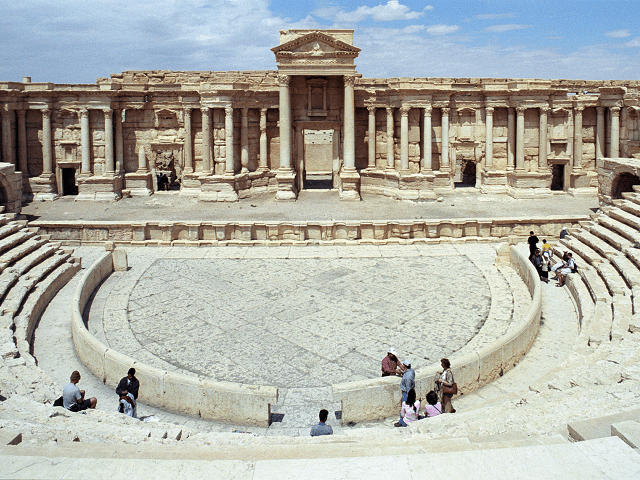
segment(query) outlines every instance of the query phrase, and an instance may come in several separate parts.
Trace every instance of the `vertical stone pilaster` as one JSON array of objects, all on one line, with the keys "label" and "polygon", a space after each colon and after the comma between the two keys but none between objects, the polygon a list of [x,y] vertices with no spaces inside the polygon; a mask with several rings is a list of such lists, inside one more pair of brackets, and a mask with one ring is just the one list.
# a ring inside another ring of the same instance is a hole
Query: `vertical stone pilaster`
[{"label": "vertical stone pilaster", "polygon": [[351,75],[342,77],[344,78],[344,140],[344,168],[351,171],[355,171],[355,115],[354,92],[355,77]]},{"label": "vertical stone pilaster", "polygon": [[279,91],[279,103],[280,143],[280,169],[285,170],[291,170],[291,115],[290,98],[289,85],[292,77],[285,75],[278,75]]},{"label": "vertical stone pilaster", "polygon": [[268,149],[267,126],[267,108],[261,108],[260,113],[260,147],[259,153],[260,157],[259,162],[259,170],[264,171],[268,170]]},{"label": "vertical stone pilaster", "polygon": [[512,171],[515,166],[515,140],[516,136],[515,131],[515,109],[512,107],[508,107],[508,122],[507,145],[507,170]]},{"label": "vertical stone pilaster", "polygon": [[547,162],[548,154],[547,145],[548,141],[547,137],[548,123],[548,117],[549,107],[541,107],[539,110],[539,145],[538,168],[539,171],[547,170],[548,168]]},{"label": "vertical stone pilaster", "polygon": [[10,163],[15,165],[14,148],[11,132],[11,117],[14,111],[10,109],[9,105],[5,105],[0,111],[0,115],[2,122],[2,161],[6,163]]},{"label": "vertical stone pilaster", "polygon": [[234,154],[234,137],[233,133],[234,128],[233,121],[233,107],[229,106],[225,108],[225,148],[226,152],[225,163],[225,175],[235,175]]},{"label": "vertical stone pilaster", "polygon": [[89,119],[89,110],[85,108],[80,110],[81,130],[81,157],[82,161],[81,166],[81,175],[91,175],[91,143]]},{"label": "vertical stone pilaster", "polygon": [[405,172],[405,173],[409,171],[409,134],[408,115],[410,110],[410,106],[403,106],[400,108],[401,116],[401,170]]},{"label": "vertical stone pilaster", "polygon": [[146,152],[145,151],[144,145],[140,145],[138,152],[138,169],[136,173],[143,174],[147,172]]},{"label": "vertical stone pilaster", "polygon": [[515,167],[517,171],[524,171],[524,135],[525,133],[524,116],[526,108],[522,106],[516,108],[517,113],[516,132],[516,165]]},{"label": "vertical stone pilaster", "polygon": [[113,131],[113,112],[111,108],[104,109],[105,126],[105,158],[106,174],[113,176],[115,173],[114,144]]},{"label": "vertical stone pilaster", "polygon": [[192,108],[185,108],[184,111],[185,140],[184,146],[185,148],[185,162],[184,173],[188,174],[193,173],[193,150],[192,129],[191,116]]},{"label": "vertical stone pilaster", "polygon": [[249,157],[248,127],[248,108],[244,107],[241,110],[242,115],[241,120],[241,173],[248,173],[249,171],[248,167]]},{"label": "vertical stone pilaster", "polygon": [[448,171],[450,170],[449,151],[449,115],[450,109],[446,107],[442,109],[442,127],[441,142],[442,146],[441,161],[440,170]]},{"label": "vertical stone pilaster", "polygon": [[395,170],[394,149],[394,122],[393,107],[386,107],[387,117],[387,131],[386,135],[387,157],[387,170]]},{"label": "vertical stone pilaster", "polygon": [[212,171],[211,152],[211,109],[208,107],[201,107],[202,121],[202,172],[206,175],[210,175]]},{"label": "vertical stone pilaster", "polygon": [[597,112],[596,135],[596,159],[600,158],[604,158],[606,141],[605,136],[605,119],[604,115],[605,111],[605,108],[600,106],[601,107],[596,107]]},{"label": "vertical stone pilaster", "polygon": [[22,172],[24,176],[28,176],[27,148],[26,129],[26,110],[19,110],[15,113],[17,113],[18,126],[17,130],[18,138],[18,169]]},{"label": "vertical stone pilaster", "polygon": [[375,158],[376,154],[376,127],[375,120],[376,106],[367,106],[368,114],[368,162],[367,169],[374,169],[376,166]]},{"label": "vertical stone pilaster", "polygon": [[485,109],[485,165],[486,169],[491,169],[493,166],[493,119],[494,107],[488,106]]},{"label": "vertical stone pilaster", "polygon": [[117,175],[121,175],[124,170],[124,153],[123,130],[123,125],[125,114],[125,110],[117,110],[115,120],[115,154],[116,166],[115,170]]},{"label": "vertical stone pilaster", "polygon": [[430,173],[432,170],[432,120],[431,116],[432,112],[432,105],[424,106],[423,113],[423,154],[421,160],[421,165],[422,173]]},{"label": "vertical stone pilaster", "polygon": [[620,143],[620,107],[612,107],[611,110],[611,124],[610,147],[610,158],[619,158],[620,154],[620,149],[619,151]]},{"label": "vertical stone pilaster", "polygon": [[573,170],[577,170],[582,168],[583,140],[582,136],[582,132],[583,120],[582,115],[584,108],[582,105],[579,105],[574,108],[574,145]]},{"label": "vertical stone pilaster", "polygon": [[42,175],[49,175],[52,173],[53,167],[51,133],[51,111],[48,107],[42,110],[42,141],[43,163]]}]

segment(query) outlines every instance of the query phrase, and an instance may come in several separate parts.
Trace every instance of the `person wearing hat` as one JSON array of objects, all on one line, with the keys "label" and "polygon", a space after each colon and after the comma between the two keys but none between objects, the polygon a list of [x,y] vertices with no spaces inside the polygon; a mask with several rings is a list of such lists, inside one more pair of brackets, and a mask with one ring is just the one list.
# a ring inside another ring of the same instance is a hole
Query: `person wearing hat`
[{"label": "person wearing hat", "polygon": [[403,373],[401,382],[402,400],[404,403],[407,399],[407,395],[410,390],[415,388],[415,372],[411,365],[411,360],[406,359],[402,362],[405,369],[404,373]]},{"label": "person wearing hat", "polygon": [[382,360],[381,365],[382,377],[395,375],[400,376],[403,374],[404,368],[400,363],[397,357],[397,353],[393,348],[389,348],[386,356]]},{"label": "person wearing hat", "polygon": [[63,390],[63,407],[74,412],[82,411],[88,409],[88,408],[95,409],[97,404],[97,399],[93,397],[89,399],[85,399],[85,391],[78,388],[77,384],[82,377],[78,371],[73,371],[70,377],[70,383],[66,384]]}]

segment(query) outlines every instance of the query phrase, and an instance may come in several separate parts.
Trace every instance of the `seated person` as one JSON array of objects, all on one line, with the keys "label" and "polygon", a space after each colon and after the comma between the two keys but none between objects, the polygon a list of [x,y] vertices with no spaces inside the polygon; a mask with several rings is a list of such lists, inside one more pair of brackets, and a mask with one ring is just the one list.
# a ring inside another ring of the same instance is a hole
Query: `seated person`
[{"label": "seated person", "polygon": [[85,399],[85,391],[78,388],[77,385],[81,378],[79,371],[73,371],[70,377],[70,382],[63,389],[63,407],[74,412],[82,411],[88,409],[88,408],[95,409],[97,404],[97,399],[93,397],[89,399]]},{"label": "seated person", "polygon": [[439,415],[442,413],[442,408],[440,403],[438,400],[438,396],[435,391],[431,390],[426,397],[427,404],[425,410],[425,417],[431,417]]},{"label": "seated person", "polygon": [[568,251],[564,251],[563,253],[562,260],[558,262],[551,267],[551,271],[556,274],[556,279],[557,277],[557,271],[563,267],[565,263],[568,259]]},{"label": "seated person", "polygon": [[332,435],[333,431],[332,427],[326,424],[328,416],[328,412],[325,408],[319,411],[319,418],[320,422],[312,427],[310,432],[310,436],[317,436]]},{"label": "seated person", "polygon": [[410,423],[417,421],[419,419],[420,401],[416,399],[416,394],[413,388],[408,392],[406,401],[402,403],[400,418],[399,422],[395,423],[395,427],[406,427]]},{"label": "seated person", "polygon": [[574,273],[576,270],[576,265],[571,253],[568,253],[568,260],[563,264],[563,268],[556,272],[556,277],[557,275],[558,282],[557,286],[561,287],[565,284],[566,276],[570,273]]},{"label": "seated person", "polygon": [[120,396],[119,402],[119,406],[118,410],[119,412],[134,418],[137,418],[136,402],[132,393],[125,393]]},{"label": "seated person", "polygon": [[135,401],[138,397],[139,386],[140,386],[138,379],[135,376],[136,371],[133,367],[128,370],[127,376],[121,379],[116,388],[116,394],[120,396],[125,395],[128,393],[132,393]]}]

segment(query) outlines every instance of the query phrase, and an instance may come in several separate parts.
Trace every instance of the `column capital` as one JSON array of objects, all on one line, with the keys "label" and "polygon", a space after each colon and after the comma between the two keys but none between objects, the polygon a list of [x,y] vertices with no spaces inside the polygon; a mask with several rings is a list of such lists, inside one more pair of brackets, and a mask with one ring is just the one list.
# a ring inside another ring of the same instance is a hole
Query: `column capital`
[{"label": "column capital", "polygon": [[229,106],[228,106],[226,107],[225,108],[225,117],[228,118],[233,118],[233,107]]},{"label": "column capital", "polygon": [[610,108],[611,112],[615,114],[619,113],[621,108],[617,106],[615,106]]},{"label": "column capital", "polygon": [[45,108],[41,110],[43,117],[50,118],[51,113],[51,109],[49,108]]},{"label": "column capital", "polygon": [[574,105],[574,110],[576,113],[577,114],[582,115],[582,113],[584,110],[584,105],[576,105],[575,107]]},{"label": "column capital", "polygon": [[82,118],[88,117],[89,113],[89,110],[87,108],[83,108],[79,110],[79,113]]},{"label": "column capital", "polygon": [[278,75],[278,78],[277,76],[279,86],[289,86],[291,80],[291,76],[287,75]]},{"label": "column capital", "polygon": [[201,107],[201,113],[208,115],[211,109],[212,108],[208,107],[204,106],[206,107]]},{"label": "column capital", "polygon": [[485,109],[486,114],[489,115],[493,115],[494,111],[494,107],[492,106],[486,106]]},{"label": "column capital", "polygon": [[394,108],[392,107],[385,107],[386,111],[388,115],[392,115],[393,113]]},{"label": "column capital", "polygon": [[191,107],[187,107],[182,111],[184,111],[184,115],[187,117],[190,117],[193,109]]},{"label": "column capital", "polygon": [[423,105],[424,112],[424,116],[430,116],[432,112],[433,107],[431,106],[433,105],[425,105],[424,107]]},{"label": "column capital", "polygon": [[355,84],[355,76],[353,75],[344,75],[343,77],[345,86],[354,86]]},{"label": "column capital", "polygon": [[541,115],[548,115],[549,111],[551,110],[550,107],[546,106],[542,106],[544,107],[540,107],[539,110]]},{"label": "column capital", "polygon": [[105,108],[104,110],[103,108],[104,115],[105,113],[105,118],[110,119],[112,118],[113,114],[113,110],[110,108]]},{"label": "column capital", "polygon": [[26,110],[17,110],[16,113],[19,119],[26,117]]},{"label": "column capital", "polygon": [[604,113],[605,107],[601,106],[597,106],[596,108],[598,116],[599,115],[603,115]]},{"label": "column capital", "polygon": [[517,105],[516,110],[518,116],[523,116],[525,112],[526,108],[527,107],[522,106],[518,106]]},{"label": "column capital", "polygon": [[262,115],[266,116],[268,109],[267,107],[261,107],[260,109],[261,115]]},{"label": "column capital", "polygon": [[367,109],[370,115],[371,115],[375,114],[377,107],[373,106],[367,106]]},{"label": "column capital", "polygon": [[441,107],[442,115],[444,116],[448,116],[450,112],[450,108],[448,107],[443,107],[442,109]]},{"label": "column capital", "polygon": [[401,114],[403,117],[407,117],[409,112],[411,109],[411,107],[409,106],[404,105],[400,108]]},{"label": "column capital", "polygon": [[242,108],[241,106],[242,115],[247,117],[248,113],[249,108],[245,106],[244,106]]}]

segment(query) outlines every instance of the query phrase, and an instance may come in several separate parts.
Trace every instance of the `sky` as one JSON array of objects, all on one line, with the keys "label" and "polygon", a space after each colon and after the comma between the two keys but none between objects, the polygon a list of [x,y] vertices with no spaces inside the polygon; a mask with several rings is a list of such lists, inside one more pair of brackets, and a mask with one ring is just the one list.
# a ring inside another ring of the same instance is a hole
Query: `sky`
[{"label": "sky", "polygon": [[640,80],[640,0],[381,0],[336,1],[316,0],[55,0],[0,0],[0,81],[22,81],[22,76],[31,76],[33,82],[76,83],[95,83],[96,79],[127,70],[277,70],[272,49],[279,44],[279,31],[292,28],[313,29],[342,28],[354,29],[354,44],[362,50],[356,60],[357,72],[366,77],[460,77],[604,79]]}]

